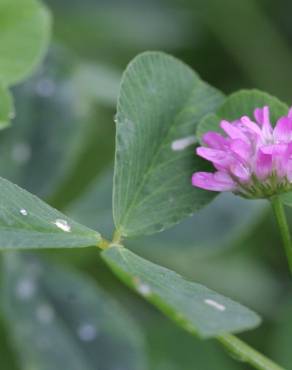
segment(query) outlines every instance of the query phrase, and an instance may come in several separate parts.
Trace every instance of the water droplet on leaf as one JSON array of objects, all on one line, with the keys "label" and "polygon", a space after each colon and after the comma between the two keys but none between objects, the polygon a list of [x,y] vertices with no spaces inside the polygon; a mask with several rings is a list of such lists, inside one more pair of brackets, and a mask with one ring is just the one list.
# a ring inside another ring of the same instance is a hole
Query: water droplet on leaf
[{"label": "water droplet on leaf", "polygon": [[180,151],[185,149],[191,145],[195,143],[196,143],[197,140],[195,136],[190,136],[176,140],[174,140],[171,144],[171,149],[174,151]]},{"label": "water droplet on leaf", "polygon": [[54,223],[56,226],[65,232],[71,232],[71,227],[66,220],[61,219],[57,219]]},{"label": "water droplet on leaf", "polygon": [[142,295],[146,297],[151,295],[152,291],[151,292],[151,287],[147,284],[142,282],[138,277],[135,277],[134,279],[134,283],[136,287],[136,290]]},{"label": "water droplet on leaf", "polygon": [[214,300],[210,299],[205,299],[204,302],[208,305],[220,311],[225,311],[226,309],[227,308],[223,305],[219,303]]}]

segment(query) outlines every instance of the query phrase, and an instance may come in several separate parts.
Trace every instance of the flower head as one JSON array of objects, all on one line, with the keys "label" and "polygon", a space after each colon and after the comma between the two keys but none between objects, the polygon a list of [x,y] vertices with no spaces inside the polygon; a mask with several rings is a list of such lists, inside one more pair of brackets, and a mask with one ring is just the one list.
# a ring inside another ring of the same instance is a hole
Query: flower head
[{"label": "flower head", "polygon": [[213,191],[231,191],[245,197],[256,198],[262,198],[269,197],[275,194],[292,190],[292,107],[287,115],[279,118],[273,129],[270,120],[269,107],[265,106],[261,108],[255,108],[253,120],[246,116],[232,122],[222,120],[220,126],[226,135],[215,132],[208,132],[202,137],[204,145],[196,149],[198,155],[209,161],[214,165],[216,172],[212,173],[206,172],[195,172],[192,177],[192,184],[197,187]]}]

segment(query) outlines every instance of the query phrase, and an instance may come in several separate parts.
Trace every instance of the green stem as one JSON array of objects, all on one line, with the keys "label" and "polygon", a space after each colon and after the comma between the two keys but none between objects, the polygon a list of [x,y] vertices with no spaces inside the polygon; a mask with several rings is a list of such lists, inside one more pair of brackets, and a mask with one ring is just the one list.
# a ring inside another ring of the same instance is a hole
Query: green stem
[{"label": "green stem", "polygon": [[119,230],[115,230],[113,235],[112,242],[113,243],[120,244],[122,240],[122,236]]},{"label": "green stem", "polygon": [[109,247],[110,243],[108,240],[104,239],[102,239],[97,245],[97,247],[103,250],[107,249]]},{"label": "green stem", "polygon": [[292,243],[289,228],[286,217],[283,205],[279,197],[280,196],[275,196],[271,198],[271,202],[274,212],[275,216],[277,220],[278,224],[281,234],[285,250],[288,261],[288,262],[291,274],[292,272]]},{"label": "green stem", "polygon": [[238,338],[230,334],[225,334],[216,338],[228,351],[234,358],[240,361],[247,363],[252,366],[256,369],[263,370],[285,370],[284,368],[278,365],[260,353]]}]

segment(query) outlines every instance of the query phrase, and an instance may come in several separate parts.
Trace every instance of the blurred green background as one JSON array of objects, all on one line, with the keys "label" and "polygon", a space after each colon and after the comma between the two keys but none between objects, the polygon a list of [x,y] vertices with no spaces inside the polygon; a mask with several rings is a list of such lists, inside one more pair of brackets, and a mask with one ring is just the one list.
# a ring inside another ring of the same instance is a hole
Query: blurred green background
[{"label": "blurred green background", "polygon": [[[54,31],[52,44],[46,60],[31,79],[14,89],[17,114],[11,128],[0,133],[0,174],[38,195],[67,214],[110,237],[113,229],[111,214],[111,194],[114,147],[114,122],[115,106],[121,74],[130,60],[144,50],[160,50],[173,54],[190,65],[208,82],[228,94],[240,88],[256,88],[264,90],[291,104],[292,96],[292,30],[291,17],[292,3],[287,0],[276,1],[268,0],[188,0],[180,1],[170,0],[108,1],[88,0],[46,0],[54,18]],[[292,284],[274,220],[268,206],[263,202],[244,201],[229,194],[218,197],[210,206],[172,229],[156,236],[129,241],[129,247],[151,260],[157,262],[245,304],[262,315],[264,321],[261,328],[240,336],[287,369],[292,369]],[[56,263],[85,276],[119,303],[124,315],[134,322],[141,345],[133,350],[131,346],[137,340],[133,337],[127,339],[129,329],[115,324],[106,326],[104,336],[93,343],[90,351],[80,342],[71,343],[73,335],[53,330],[46,334],[53,345],[50,349],[32,344],[30,349],[24,345],[36,331],[32,305],[25,313],[10,296],[9,290],[3,289],[3,301],[15,309],[0,320],[0,346],[1,370],[74,370],[68,358],[72,355],[77,363],[76,347],[91,360],[87,364],[79,365],[79,369],[126,370],[141,370],[190,370],[249,369],[246,365],[236,362],[213,341],[202,342],[182,331],[117,281],[99,258],[96,249],[88,249],[24,254],[22,258],[39,258],[47,263],[46,274],[50,277]],[[81,298],[80,310],[72,313],[70,301],[62,302],[45,288],[42,293],[63,320],[85,314],[87,306],[98,307],[99,302],[91,302],[88,296]],[[6,287],[16,279],[32,273],[13,266],[2,279]],[[78,284],[71,275],[72,281],[64,279],[64,291],[60,290],[60,297],[72,286],[78,301]],[[105,310],[96,318],[97,322],[112,322]],[[114,338],[113,326],[120,334]],[[97,351],[101,343],[105,343],[102,351]],[[93,353],[98,353],[96,366]],[[65,348],[62,357],[59,352],[61,347]],[[130,344],[123,349],[123,340]],[[288,217],[292,222],[292,211]]]}]

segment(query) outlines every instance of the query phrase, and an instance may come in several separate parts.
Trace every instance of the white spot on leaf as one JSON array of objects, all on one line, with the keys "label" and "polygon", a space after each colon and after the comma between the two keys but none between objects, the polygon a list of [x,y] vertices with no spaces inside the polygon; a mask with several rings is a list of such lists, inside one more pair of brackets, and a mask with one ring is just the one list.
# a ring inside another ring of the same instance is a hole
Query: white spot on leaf
[{"label": "white spot on leaf", "polygon": [[87,324],[82,324],[78,329],[78,334],[79,338],[83,341],[88,342],[92,341],[96,339],[98,333],[96,327],[91,324],[85,323]]},{"label": "white spot on leaf", "polygon": [[27,210],[23,208],[19,210],[21,211],[20,212],[23,216],[27,216],[28,214]]},{"label": "white spot on leaf", "polygon": [[152,292],[150,287],[149,285],[142,282],[141,281],[138,277],[135,277],[134,279],[134,283],[136,287],[136,290],[142,295],[146,297],[150,295],[151,295]]},{"label": "white spot on leaf", "polygon": [[151,293],[151,288],[146,284],[142,283],[138,285],[137,288],[137,289],[139,292],[140,293],[145,296],[149,296]]},{"label": "white spot on leaf", "polygon": [[223,305],[211,299],[205,299],[204,302],[208,305],[220,311],[225,311],[226,309],[227,308]]},{"label": "white spot on leaf", "polygon": [[57,219],[54,223],[56,226],[65,232],[71,232],[71,227],[66,220],[61,219]]},{"label": "white spot on leaf", "polygon": [[16,286],[16,294],[19,299],[23,300],[27,300],[31,298],[35,294],[36,288],[35,282],[31,279],[27,278],[26,278],[19,280],[19,281]]},{"label": "white spot on leaf", "polygon": [[185,149],[189,146],[195,143],[196,143],[197,140],[195,136],[190,136],[176,140],[171,143],[171,149],[174,151],[180,151]]}]

